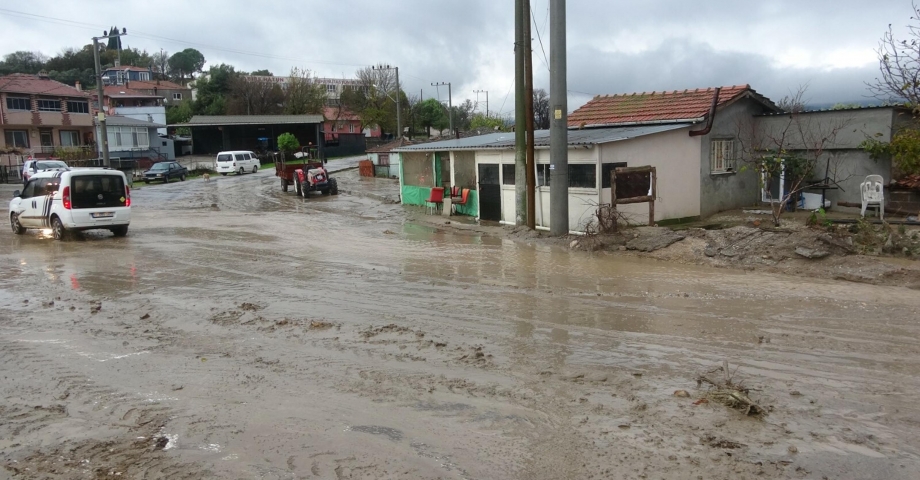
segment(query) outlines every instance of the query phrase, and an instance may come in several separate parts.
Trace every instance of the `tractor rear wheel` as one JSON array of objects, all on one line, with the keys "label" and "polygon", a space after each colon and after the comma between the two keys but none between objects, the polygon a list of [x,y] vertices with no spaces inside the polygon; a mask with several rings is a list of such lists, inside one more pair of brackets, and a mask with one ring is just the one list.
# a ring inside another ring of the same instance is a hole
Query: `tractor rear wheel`
[{"label": "tractor rear wheel", "polygon": [[282,192],[288,192],[288,184],[286,180],[282,179],[281,180],[281,186]]}]

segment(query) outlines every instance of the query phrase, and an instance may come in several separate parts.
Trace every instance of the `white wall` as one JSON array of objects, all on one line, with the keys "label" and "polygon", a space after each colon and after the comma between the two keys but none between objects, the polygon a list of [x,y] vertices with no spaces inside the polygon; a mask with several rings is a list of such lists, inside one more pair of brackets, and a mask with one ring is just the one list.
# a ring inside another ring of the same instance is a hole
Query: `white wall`
[{"label": "white wall", "polygon": [[[657,168],[657,192],[658,196],[655,206],[655,221],[700,216],[700,183],[699,178],[701,137],[690,137],[687,129],[679,129],[602,145],[600,149],[601,163],[627,163],[627,167],[652,166]],[[646,223],[648,219],[648,204],[618,205],[618,210],[629,215],[632,223]],[[605,204],[611,201],[611,189],[603,189],[600,200]]]},{"label": "white wall", "polygon": [[[117,115],[144,121],[151,121],[158,124],[166,125],[166,115],[164,106],[152,106],[148,107],[117,107],[115,110]],[[158,128],[157,131],[160,134],[167,135],[167,129],[165,128]]]}]

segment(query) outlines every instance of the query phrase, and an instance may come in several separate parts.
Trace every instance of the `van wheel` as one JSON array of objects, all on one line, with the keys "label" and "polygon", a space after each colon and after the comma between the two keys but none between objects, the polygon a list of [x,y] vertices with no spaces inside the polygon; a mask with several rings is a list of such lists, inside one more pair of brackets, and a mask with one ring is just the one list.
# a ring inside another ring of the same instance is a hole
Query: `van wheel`
[{"label": "van wheel", "polygon": [[238,174],[241,175],[242,175],[246,172],[244,172],[244,168],[242,167],[240,167]]},{"label": "van wheel", "polygon": [[52,233],[53,239],[61,241],[67,239],[68,233],[66,229],[63,225],[59,217],[55,216],[51,220]]},{"label": "van wheel", "polygon": [[115,237],[123,237],[127,235],[128,231],[128,227],[129,226],[125,225],[124,226],[120,226],[112,228],[111,231]]},{"label": "van wheel", "polygon": [[259,168],[257,167],[259,166],[253,166],[252,172],[253,174],[257,173]]},{"label": "van wheel", "polygon": [[19,219],[19,215],[13,212],[10,216],[10,221],[12,232],[15,234],[20,235],[24,233],[26,229],[20,224]]}]

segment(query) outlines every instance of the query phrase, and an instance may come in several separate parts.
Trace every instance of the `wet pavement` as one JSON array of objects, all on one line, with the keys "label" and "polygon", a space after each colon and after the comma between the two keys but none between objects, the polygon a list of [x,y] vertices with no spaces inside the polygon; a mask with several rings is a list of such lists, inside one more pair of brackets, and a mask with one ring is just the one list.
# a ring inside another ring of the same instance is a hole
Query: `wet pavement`
[{"label": "wet pavement", "polygon": [[[6,228],[0,235],[0,463],[13,478],[466,478],[574,479],[593,478],[915,478],[920,468],[920,409],[914,400],[920,392],[920,297],[907,289],[704,268],[581,252],[415,223],[401,206],[377,199],[393,192],[393,181],[368,181],[349,171],[338,174],[343,195],[302,198],[281,191],[272,171],[146,187],[133,192],[132,226],[126,239],[91,232],[72,242],[55,242],[36,231],[17,237]],[[742,383],[769,413],[758,419],[709,401],[696,377],[722,365],[728,359],[733,381]]]}]

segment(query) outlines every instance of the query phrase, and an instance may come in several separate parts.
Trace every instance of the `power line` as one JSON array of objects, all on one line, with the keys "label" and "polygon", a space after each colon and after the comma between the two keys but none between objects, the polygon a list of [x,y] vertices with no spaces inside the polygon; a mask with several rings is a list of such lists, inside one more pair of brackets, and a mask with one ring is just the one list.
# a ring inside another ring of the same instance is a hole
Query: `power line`
[{"label": "power line", "polygon": [[[536,31],[543,55],[543,62],[547,69],[550,70],[549,62],[548,62],[544,46],[542,41],[542,37],[538,27],[537,26],[535,20],[535,16],[532,3],[530,7],[531,11],[531,19],[534,24],[534,30]],[[546,25],[546,21],[544,21],[544,32]],[[547,10],[547,20],[548,18],[548,8]]]}]

